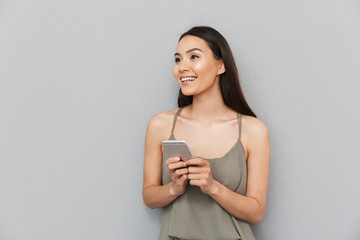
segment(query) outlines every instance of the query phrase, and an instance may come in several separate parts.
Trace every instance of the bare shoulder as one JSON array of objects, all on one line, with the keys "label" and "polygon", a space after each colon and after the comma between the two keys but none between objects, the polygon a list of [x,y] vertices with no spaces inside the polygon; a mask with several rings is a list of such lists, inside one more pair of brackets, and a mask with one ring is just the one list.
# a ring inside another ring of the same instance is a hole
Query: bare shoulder
[{"label": "bare shoulder", "polygon": [[159,137],[164,138],[168,137],[170,134],[174,116],[177,110],[176,108],[175,110],[164,112],[159,113],[151,117],[148,124],[147,130],[148,134],[151,134],[156,133]]},{"label": "bare shoulder", "polygon": [[250,116],[246,115],[242,115],[242,131],[245,136],[246,134],[246,137],[252,139],[267,138],[269,134],[268,128],[265,123],[260,120],[260,119]]},{"label": "bare shoulder", "polygon": [[171,126],[175,114],[177,110],[171,110],[173,111],[162,112],[155,115],[150,118],[148,126],[150,126],[154,128],[162,128],[166,127],[170,125]]},{"label": "bare shoulder", "polygon": [[[266,124],[257,118],[251,116],[243,115],[242,120],[242,134],[241,138],[244,147],[247,160],[252,158],[248,158],[249,154],[253,156],[257,155],[258,156],[263,156],[259,158],[265,160],[269,159],[270,153],[270,141],[269,132]],[[254,162],[253,160],[249,162]]]}]

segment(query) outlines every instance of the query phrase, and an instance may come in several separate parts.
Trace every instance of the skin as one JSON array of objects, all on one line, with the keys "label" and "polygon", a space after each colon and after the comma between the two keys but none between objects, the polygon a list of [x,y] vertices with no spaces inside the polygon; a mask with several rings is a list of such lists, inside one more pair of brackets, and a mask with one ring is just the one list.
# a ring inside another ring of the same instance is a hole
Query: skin
[{"label": "skin", "polygon": [[[177,110],[160,113],[152,117],[148,125],[145,140],[144,178],[143,187],[143,198],[146,205],[151,208],[160,208],[168,205],[185,192],[187,183],[199,187],[204,194],[208,194],[233,216],[253,224],[260,222],[264,215],[268,185],[270,158],[270,142],[267,126],[257,118],[245,115],[242,116],[241,141],[243,145],[248,169],[247,190],[245,196],[234,192],[212,178],[210,163],[203,158],[214,158],[221,157],[229,151],[238,139],[238,125],[236,112],[225,105],[222,98],[219,83],[220,75],[226,71],[222,60],[215,59],[210,48],[204,40],[194,36],[186,36],[178,44],[175,55],[174,75],[184,95],[193,95],[193,104],[184,108],[178,117],[174,131],[174,136],[178,139],[186,140],[191,150],[197,157],[184,162],[178,157],[169,158],[165,161],[169,169],[168,173],[172,181],[165,185],[161,185],[162,169],[162,150],[161,141],[169,139],[174,115]],[[183,84],[180,79],[185,76],[192,76],[197,77],[195,81]]]}]

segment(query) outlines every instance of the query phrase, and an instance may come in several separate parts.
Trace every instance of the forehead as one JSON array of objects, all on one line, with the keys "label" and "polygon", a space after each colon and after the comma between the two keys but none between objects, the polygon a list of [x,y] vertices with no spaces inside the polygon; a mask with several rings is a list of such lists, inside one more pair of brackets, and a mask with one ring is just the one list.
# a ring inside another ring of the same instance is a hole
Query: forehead
[{"label": "forehead", "polygon": [[198,37],[190,35],[183,37],[179,42],[177,46],[177,50],[175,50],[179,53],[185,53],[187,50],[195,48],[198,48],[204,52],[211,52],[211,50],[208,45],[206,41]]}]

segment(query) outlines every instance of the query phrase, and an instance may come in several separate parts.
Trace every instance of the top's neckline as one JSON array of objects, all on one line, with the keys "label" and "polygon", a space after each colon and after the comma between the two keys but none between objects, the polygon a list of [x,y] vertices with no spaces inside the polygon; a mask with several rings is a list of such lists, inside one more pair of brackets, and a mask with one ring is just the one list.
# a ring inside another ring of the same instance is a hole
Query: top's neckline
[{"label": "top's neckline", "polygon": [[[240,136],[239,136],[236,142],[232,147],[232,148],[225,153],[222,157],[207,158],[200,156],[194,156],[196,157],[204,159],[210,161],[212,161],[225,158],[228,155],[236,148],[240,141]],[[174,136],[173,134],[172,134],[169,139],[170,140],[177,140]]]},{"label": "top's neckline", "polygon": [[[238,138],[237,140],[230,150],[225,153],[222,157],[209,158],[205,158],[200,156],[195,156],[210,161],[224,158],[231,152],[232,152],[241,141],[241,126],[242,128],[241,119],[241,114],[237,112],[238,130]],[[171,131],[171,135],[169,139],[170,140],[176,140],[175,136],[174,135],[174,129],[176,124],[177,118],[180,114],[183,109],[183,107],[182,107],[178,109],[174,116],[173,123]]]}]

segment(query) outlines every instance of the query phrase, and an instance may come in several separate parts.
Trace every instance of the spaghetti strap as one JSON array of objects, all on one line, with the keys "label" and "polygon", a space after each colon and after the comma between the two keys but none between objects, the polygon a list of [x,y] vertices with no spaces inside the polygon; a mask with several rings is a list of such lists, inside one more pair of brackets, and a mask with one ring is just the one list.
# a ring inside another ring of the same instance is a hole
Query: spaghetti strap
[{"label": "spaghetti strap", "polygon": [[171,136],[169,137],[173,138],[174,137],[173,133],[176,121],[177,118],[181,111],[182,111],[183,107],[181,107],[181,109],[180,107],[174,116],[172,127],[171,132]]},{"label": "spaghetti strap", "polygon": [[239,139],[241,139],[241,135],[242,125],[242,114],[241,113],[237,113],[238,126],[239,130]]}]

